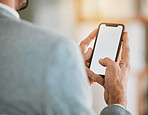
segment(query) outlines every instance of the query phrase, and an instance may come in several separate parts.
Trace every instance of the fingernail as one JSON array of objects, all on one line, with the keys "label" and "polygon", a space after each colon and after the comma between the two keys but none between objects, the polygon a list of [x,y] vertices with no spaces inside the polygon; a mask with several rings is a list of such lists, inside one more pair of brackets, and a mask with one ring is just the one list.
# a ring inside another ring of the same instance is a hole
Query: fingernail
[{"label": "fingernail", "polygon": [[125,32],[126,35],[128,35],[128,32]]}]

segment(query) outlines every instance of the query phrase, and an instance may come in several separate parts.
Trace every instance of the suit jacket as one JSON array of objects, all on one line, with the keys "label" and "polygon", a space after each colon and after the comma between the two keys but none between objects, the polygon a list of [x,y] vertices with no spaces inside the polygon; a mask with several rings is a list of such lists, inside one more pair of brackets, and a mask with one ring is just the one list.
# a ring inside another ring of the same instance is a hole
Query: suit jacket
[{"label": "suit jacket", "polygon": [[[76,44],[74,42],[56,34],[46,31],[40,28],[35,26],[31,23],[20,20],[4,9],[0,8],[0,114],[17,115],[95,115],[92,108],[91,90],[90,89],[87,76],[85,71],[84,64],[80,51]],[[107,107],[102,111],[101,115],[130,115],[127,111],[119,106],[113,105],[114,106]]]}]

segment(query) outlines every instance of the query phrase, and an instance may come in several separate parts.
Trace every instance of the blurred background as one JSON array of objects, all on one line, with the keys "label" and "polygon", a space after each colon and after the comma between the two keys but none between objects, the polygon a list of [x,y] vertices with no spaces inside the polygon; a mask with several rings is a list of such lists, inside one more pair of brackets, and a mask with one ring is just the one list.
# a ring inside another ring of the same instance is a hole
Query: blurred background
[{"label": "blurred background", "polygon": [[[148,115],[148,65],[147,67],[148,61],[148,0],[30,0],[30,4],[26,10],[20,12],[21,18],[31,22],[43,28],[53,32],[57,33],[74,40],[79,45],[80,42],[87,37],[89,33],[95,29],[102,22],[108,22],[121,23],[126,25],[126,30],[129,34],[131,54],[131,70],[129,78],[127,95],[128,99],[128,103],[127,108],[133,115]],[[101,111],[106,105],[103,98],[104,90],[100,85],[96,84],[92,87],[93,97],[93,108],[95,112],[99,115]]]}]

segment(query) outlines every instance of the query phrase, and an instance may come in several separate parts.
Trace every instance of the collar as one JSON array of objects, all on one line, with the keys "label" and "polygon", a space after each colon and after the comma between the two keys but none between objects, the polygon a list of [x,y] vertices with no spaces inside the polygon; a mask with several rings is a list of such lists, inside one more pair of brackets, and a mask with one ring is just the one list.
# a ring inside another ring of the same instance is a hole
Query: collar
[{"label": "collar", "polygon": [[13,15],[18,19],[20,19],[20,17],[17,11],[10,7],[2,3],[0,3],[0,8],[7,10],[7,11]]}]

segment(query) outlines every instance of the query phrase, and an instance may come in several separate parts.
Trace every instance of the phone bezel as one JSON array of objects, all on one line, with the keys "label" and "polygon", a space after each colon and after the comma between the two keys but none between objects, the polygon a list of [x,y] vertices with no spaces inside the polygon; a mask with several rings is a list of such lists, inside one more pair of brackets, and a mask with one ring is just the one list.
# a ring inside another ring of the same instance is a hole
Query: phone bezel
[{"label": "phone bezel", "polygon": [[[89,69],[90,69],[92,60],[93,57],[96,44],[98,38],[100,26],[103,24],[107,25],[105,26],[110,26],[115,27],[122,26],[123,27],[121,35],[119,44],[116,56],[115,61],[116,62],[117,62],[119,55],[121,47],[122,42],[123,38],[122,40],[123,36],[123,35],[125,28],[126,27],[122,24],[110,23],[101,23],[98,28],[96,39],[93,47],[93,51],[91,57],[91,59],[89,60],[91,60],[89,65]],[[106,75],[102,75],[98,74],[104,78],[105,76]]]}]

